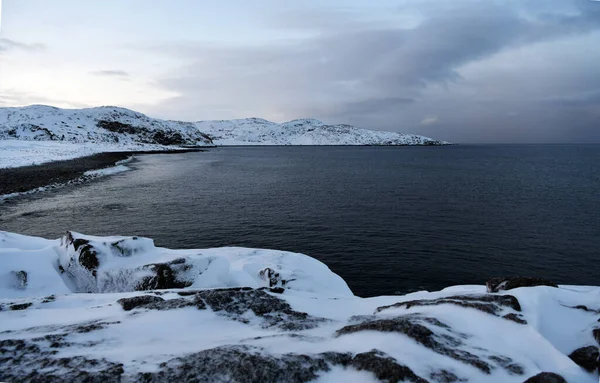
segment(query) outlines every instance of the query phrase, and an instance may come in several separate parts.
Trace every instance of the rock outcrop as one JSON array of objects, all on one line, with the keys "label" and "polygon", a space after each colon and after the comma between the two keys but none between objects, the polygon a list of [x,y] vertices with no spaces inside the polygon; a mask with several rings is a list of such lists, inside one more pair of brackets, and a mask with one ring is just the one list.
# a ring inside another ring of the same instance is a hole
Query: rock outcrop
[{"label": "rock outcrop", "polygon": [[563,377],[557,374],[548,372],[543,372],[531,377],[524,382],[525,383],[568,383]]},{"label": "rock outcrop", "polygon": [[554,287],[559,287],[554,283],[546,279],[535,277],[496,277],[492,278],[486,282],[487,291],[490,293],[496,293],[502,291],[509,290],[521,287],[549,286]]},{"label": "rock outcrop", "polygon": [[593,372],[597,369],[599,365],[598,360],[599,362],[600,353],[597,346],[587,346],[579,348],[572,352],[569,356],[574,362],[585,369],[589,372]]}]

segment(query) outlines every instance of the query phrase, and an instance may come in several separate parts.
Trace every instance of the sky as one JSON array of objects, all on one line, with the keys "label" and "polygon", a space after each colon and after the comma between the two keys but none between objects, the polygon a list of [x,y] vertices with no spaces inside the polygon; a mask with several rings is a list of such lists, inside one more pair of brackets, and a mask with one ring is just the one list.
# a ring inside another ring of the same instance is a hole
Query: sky
[{"label": "sky", "polygon": [[0,107],[42,104],[71,108],[113,105],[130,108],[154,117],[189,121],[257,117],[279,122],[300,118],[316,118],[329,123],[346,123],[370,129],[414,133],[460,143],[600,143],[600,2],[589,0],[301,0],[162,0],[2,0],[0,35]]}]

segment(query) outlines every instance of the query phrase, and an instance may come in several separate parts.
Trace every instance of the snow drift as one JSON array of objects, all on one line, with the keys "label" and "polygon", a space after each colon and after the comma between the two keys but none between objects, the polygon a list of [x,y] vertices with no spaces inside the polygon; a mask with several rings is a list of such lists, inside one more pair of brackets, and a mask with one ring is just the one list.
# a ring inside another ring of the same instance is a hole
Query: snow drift
[{"label": "snow drift", "polygon": [[205,381],[228,382],[378,382],[597,382],[600,333],[600,287],[560,286],[538,278],[494,278],[486,285],[456,286],[436,292],[418,292],[402,296],[360,298],[353,295],[345,282],[322,263],[302,254],[270,250],[231,248],[196,250],[173,250],[156,247],[151,239],[138,237],[96,237],[70,232],[60,239],[52,240],[0,232],[0,381],[97,381],[120,382]]}]

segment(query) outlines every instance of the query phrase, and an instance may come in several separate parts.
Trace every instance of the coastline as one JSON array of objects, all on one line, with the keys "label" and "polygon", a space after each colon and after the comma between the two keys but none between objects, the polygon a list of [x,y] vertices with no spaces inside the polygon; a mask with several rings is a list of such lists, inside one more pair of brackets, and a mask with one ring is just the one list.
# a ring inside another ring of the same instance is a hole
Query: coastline
[{"label": "coastline", "polygon": [[121,162],[135,155],[152,154],[163,154],[182,153],[204,151],[204,149],[188,148],[183,149],[160,151],[129,151],[107,152],[100,153],[68,160],[55,161],[34,165],[10,168],[0,168],[0,196],[10,195],[17,193],[26,193],[33,190],[51,185],[62,184],[67,184],[71,181],[77,180],[85,176],[86,172],[105,169],[116,166]]}]

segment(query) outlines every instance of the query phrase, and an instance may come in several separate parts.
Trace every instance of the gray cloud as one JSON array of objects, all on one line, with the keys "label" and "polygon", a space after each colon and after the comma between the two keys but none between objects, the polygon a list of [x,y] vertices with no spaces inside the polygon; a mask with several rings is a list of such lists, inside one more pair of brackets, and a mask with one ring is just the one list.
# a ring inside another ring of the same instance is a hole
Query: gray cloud
[{"label": "gray cloud", "polygon": [[[564,53],[552,48],[560,42],[583,39],[600,30],[600,4],[587,1],[542,1],[538,0],[497,2],[458,0],[450,2],[429,1],[409,2],[395,12],[418,14],[420,19],[416,26],[391,25],[390,21],[360,20],[359,15],[344,10],[334,17],[331,12],[324,17],[308,17],[304,14],[287,13],[271,26],[276,29],[304,30],[308,37],[261,46],[219,47],[204,44],[158,47],[163,54],[177,54],[192,63],[158,81],[161,86],[181,95],[155,107],[156,113],[186,119],[243,117],[253,115],[282,119],[314,117],[330,121],[351,123],[374,129],[417,131],[428,116],[437,116],[436,124],[426,124],[428,134],[454,141],[489,141],[572,140],[572,128],[598,138],[598,128],[592,117],[598,109],[597,93],[600,89],[600,69],[589,48],[600,54],[599,43],[596,47],[580,46],[567,61],[559,62]],[[463,69],[470,65],[483,65],[497,56],[514,54],[514,60],[526,59],[519,68],[505,74],[506,68],[516,65],[509,60],[496,71],[487,71],[483,78]],[[536,62],[534,56],[525,53],[536,49],[550,62]],[[547,113],[549,100],[559,106]],[[574,104],[580,105],[584,109],[573,113]]]},{"label": "gray cloud", "polygon": [[0,53],[1,53],[13,50],[32,51],[40,51],[45,49],[45,44],[36,43],[28,44],[30,43],[25,43],[9,39],[4,38],[0,38]]},{"label": "gray cloud", "polygon": [[89,73],[97,76],[114,77],[126,78],[130,76],[128,72],[120,70],[100,70],[96,71],[93,71]]}]

